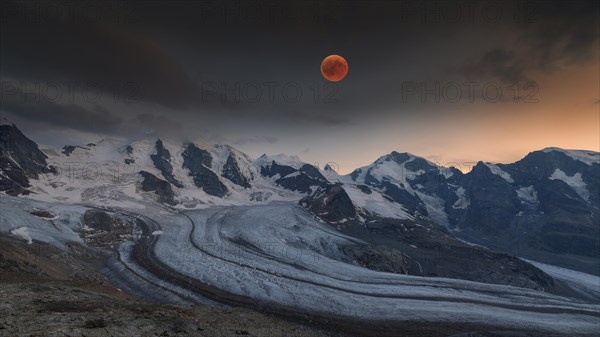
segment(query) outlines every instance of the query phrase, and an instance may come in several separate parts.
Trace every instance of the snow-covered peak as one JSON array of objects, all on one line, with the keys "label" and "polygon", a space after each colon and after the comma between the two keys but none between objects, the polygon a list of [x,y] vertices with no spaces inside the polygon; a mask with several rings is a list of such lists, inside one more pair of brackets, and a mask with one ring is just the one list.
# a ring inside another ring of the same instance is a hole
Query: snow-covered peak
[{"label": "snow-covered peak", "polygon": [[357,169],[350,174],[353,180],[360,183],[364,183],[367,174],[380,181],[386,179],[398,182],[405,183],[407,179],[411,180],[418,175],[422,174],[427,171],[433,169],[441,169],[437,164],[433,163],[422,157],[416,156],[407,152],[401,153],[394,151],[389,154],[379,157],[376,161],[369,165]]},{"label": "snow-covered peak", "polygon": [[215,144],[214,147],[215,151],[220,152],[227,155],[227,156],[232,155],[237,159],[248,163],[252,161],[252,159],[246,154],[237,149],[232,146],[224,144]]},{"label": "snow-covered peak", "polygon": [[283,165],[292,166],[290,167],[298,168],[305,164],[297,155],[287,155],[283,154],[269,155],[264,154],[256,160],[257,163],[262,164],[269,164],[274,161],[278,164]]},{"label": "snow-covered peak", "polygon": [[414,157],[416,157],[409,153],[405,152],[401,153],[394,151],[390,153],[382,156],[377,159],[373,164],[380,164],[387,161],[393,161],[400,164],[401,163],[405,162],[414,158]]},{"label": "snow-covered peak", "polygon": [[336,165],[332,163],[332,164],[327,163],[322,169],[319,169],[319,172],[331,183],[337,183],[341,182],[348,183],[352,183],[352,181],[349,176],[345,175],[347,176],[342,175],[337,172],[338,169]]},{"label": "snow-covered peak", "polygon": [[549,152],[561,152],[574,159],[585,163],[591,166],[593,163],[600,164],[600,152],[584,150],[577,150],[563,149],[555,147],[549,147],[542,150],[542,152],[548,153]]},{"label": "snow-covered peak", "polygon": [[401,152],[393,151],[390,153],[382,156],[377,159],[373,164],[373,165],[382,163],[392,161],[400,165],[404,163],[410,162],[414,162],[416,161],[425,166],[440,167],[437,163],[432,162],[424,157],[418,156],[408,152]]},{"label": "snow-covered peak", "polygon": [[230,156],[236,162],[238,167],[240,171],[247,179],[252,180],[258,175],[260,171],[258,167],[254,163],[252,159],[246,154],[229,145],[223,145],[219,144],[214,146],[213,151],[211,151],[215,162],[215,168],[221,174],[223,166],[225,166]]}]

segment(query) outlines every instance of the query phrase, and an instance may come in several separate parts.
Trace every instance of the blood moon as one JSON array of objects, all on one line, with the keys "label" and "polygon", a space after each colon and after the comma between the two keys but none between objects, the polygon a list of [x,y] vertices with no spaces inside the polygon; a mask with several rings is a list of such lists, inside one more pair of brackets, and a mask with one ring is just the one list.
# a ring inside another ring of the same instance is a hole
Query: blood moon
[{"label": "blood moon", "polygon": [[342,56],[336,55],[329,55],[322,61],[320,69],[323,76],[327,80],[332,82],[336,82],[340,81],[345,78],[348,72],[348,64],[346,60]]}]

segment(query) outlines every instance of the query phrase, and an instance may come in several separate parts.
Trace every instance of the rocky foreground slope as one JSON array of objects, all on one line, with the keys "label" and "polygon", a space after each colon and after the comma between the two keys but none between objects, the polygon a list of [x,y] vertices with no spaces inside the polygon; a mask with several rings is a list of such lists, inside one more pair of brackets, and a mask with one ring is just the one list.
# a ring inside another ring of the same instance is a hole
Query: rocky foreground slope
[{"label": "rocky foreground slope", "polygon": [[69,254],[51,246],[37,244],[28,245],[19,241],[3,238],[0,243],[0,336],[83,336],[98,337],[105,336],[128,337],[167,336],[295,336],[299,337],[318,336],[340,336],[337,333],[258,313],[248,309],[224,307],[220,308],[180,306],[148,303],[132,297],[108,284],[100,272],[98,262],[104,261],[97,254],[81,246]]}]

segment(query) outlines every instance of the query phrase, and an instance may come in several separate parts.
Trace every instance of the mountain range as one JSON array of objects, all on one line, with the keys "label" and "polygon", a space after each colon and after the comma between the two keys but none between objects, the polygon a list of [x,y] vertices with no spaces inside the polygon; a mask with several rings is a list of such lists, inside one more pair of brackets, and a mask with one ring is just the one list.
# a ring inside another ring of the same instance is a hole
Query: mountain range
[{"label": "mountain range", "polygon": [[[394,152],[382,156],[370,165],[358,168],[346,175],[339,174],[329,165],[322,168],[303,162],[297,156],[267,155],[254,159],[230,146],[204,143],[176,143],[158,139],[125,143],[109,139],[59,148],[39,145],[25,136],[15,125],[3,119],[1,124],[0,155],[0,190],[9,195],[24,195],[37,200],[110,205],[132,205],[141,200],[156,202],[178,209],[206,208],[211,206],[264,204],[276,201],[291,201],[299,204],[321,221],[344,233],[356,236],[382,249],[398,251],[402,263],[383,266],[380,262],[367,261],[368,251],[355,250],[349,253],[372,267],[418,275],[458,277],[486,281],[485,277],[464,267],[464,259],[474,259],[493,270],[500,259],[507,259],[515,265],[514,269],[524,273],[531,287],[548,287],[549,282],[509,255],[552,264],[600,276],[600,156],[599,152],[550,148],[532,152],[511,164],[477,163],[470,172],[464,173],[453,167],[442,167],[414,154]],[[496,256],[489,259],[474,251],[480,244]],[[439,264],[440,256],[455,263]]]}]

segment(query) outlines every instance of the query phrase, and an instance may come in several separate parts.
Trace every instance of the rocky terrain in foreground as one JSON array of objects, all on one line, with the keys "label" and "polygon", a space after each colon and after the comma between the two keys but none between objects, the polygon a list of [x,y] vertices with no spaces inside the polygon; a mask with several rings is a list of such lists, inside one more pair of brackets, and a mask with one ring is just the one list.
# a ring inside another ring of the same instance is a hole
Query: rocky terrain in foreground
[{"label": "rocky terrain in foreground", "polygon": [[334,336],[310,327],[243,309],[215,309],[203,307],[188,308],[166,305],[156,305],[141,303],[109,287],[74,286],[53,282],[47,283],[2,283],[0,287],[0,297],[2,304],[0,308],[0,335],[5,336],[125,336],[129,337],[142,336],[310,336]]},{"label": "rocky terrain in foreground", "polygon": [[329,332],[246,309],[234,308],[188,307],[146,303],[132,297],[107,283],[106,279],[96,271],[100,255],[82,247],[76,257],[47,245],[37,244],[30,245],[3,237],[0,243],[0,336],[128,336],[270,336],[339,336]]}]

